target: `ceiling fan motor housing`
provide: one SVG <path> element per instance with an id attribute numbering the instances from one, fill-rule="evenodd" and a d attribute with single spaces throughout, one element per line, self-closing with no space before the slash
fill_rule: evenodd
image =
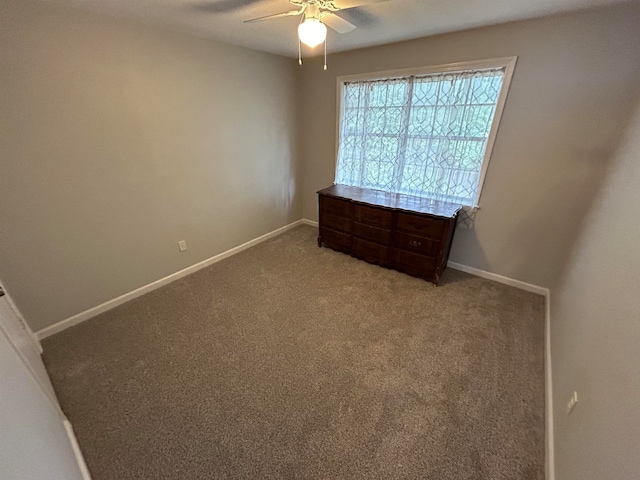
<path id="1" fill-rule="evenodd" d="M 333 12 L 340 10 L 341 9 L 334 5 L 332 1 L 328 0 L 290 0 L 291 4 L 298 7 L 307 7 L 305 11 L 309 11 L 310 8 L 314 8 L 319 14 L 319 10 L 327 10 Z"/>

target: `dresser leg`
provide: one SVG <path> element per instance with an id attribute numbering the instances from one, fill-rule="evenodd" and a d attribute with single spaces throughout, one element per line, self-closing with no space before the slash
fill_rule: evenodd
<path id="1" fill-rule="evenodd" d="M 320 235 L 319 237 L 318 235 L 317 240 L 318 247 L 321 247 L 322 245 L 322 239 Z"/>

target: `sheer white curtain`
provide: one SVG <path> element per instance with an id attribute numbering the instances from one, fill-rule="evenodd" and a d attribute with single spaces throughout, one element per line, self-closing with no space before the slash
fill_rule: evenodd
<path id="1" fill-rule="evenodd" d="M 466 213 L 471 213 L 477 204 L 487 144 L 505 72 L 504 68 L 488 69 L 345 83 L 342 91 L 341 116 L 336 177 L 336 183 L 407 194 L 467 205 Z"/>

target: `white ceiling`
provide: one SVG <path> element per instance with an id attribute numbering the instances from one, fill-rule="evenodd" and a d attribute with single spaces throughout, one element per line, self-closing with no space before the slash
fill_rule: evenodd
<path id="1" fill-rule="evenodd" d="M 386 2 L 341 11 L 340 15 L 359 27 L 349 33 L 341 34 L 331 31 L 328 36 L 328 53 L 335 52 L 405 40 L 469 28 L 547 15 L 561 12 L 617 3 L 622 0 L 390 0 Z M 245 20 L 271 14 L 283 12 L 295 8 L 285 0 L 47 0 L 51 2 L 118 17 L 132 18 L 145 23 L 163 26 L 206 38 L 290 57 L 297 57 L 297 37 L 296 32 L 300 17 L 286 17 L 258 23 L 244 24 Z M 321 53 L 321 47 L 317 47 L 316 51 L 307 53 Z"/>

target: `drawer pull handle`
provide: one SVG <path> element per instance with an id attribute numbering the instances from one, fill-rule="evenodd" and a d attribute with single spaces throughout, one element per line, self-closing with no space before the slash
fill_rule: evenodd
<path id="1" fill-rule="evenodd" d="M 418 247 L 422 245 L 423 244 L 419 241 L 414 240 L 410 240 L 409 244 L 413 247 Z"/>

